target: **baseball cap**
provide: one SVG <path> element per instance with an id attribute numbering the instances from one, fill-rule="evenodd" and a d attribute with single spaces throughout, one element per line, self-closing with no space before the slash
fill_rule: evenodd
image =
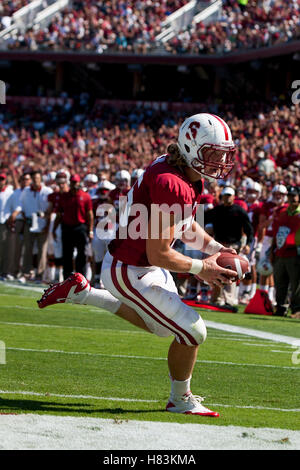
<path id="1" fill-rule="evenodd" d="M 272 193 L 277 192 L 284 194 L 287 194 L 287 189 L 285 185 L 281 184 L 278 184 L 274 186 L 272 190 Z"/>
<path id="2" fill-rule="evenodd" d="M 71 182 L 80 182 L 81 180 L 80 176 L 77 174 L 73 175 L 72 175 L 70 179 Z"/>
<path id="3" fill-rule="evenodd" d="M 6 179 L 7 177 L 5 173 L 0 173 L 0 179 Z"/>
<path id="4" fill-rule="evenodd" d="M 98 182 L 98 178 L 97 175 L 90 173 L 91 174 L 87 174 L 84 178 L 84 181 L 87 182 L 97 183 Z"/>
<path id="5" fill-rule="evenodd" d="M 300 188 L 298 187 L 293 186 L 289 186 L 288 189 L 288 195 L 300 195 Z"/>
<path id="6" fill-rule="evenodd" d="M 224 195 L 235 195 L 235 190 L 233 188 L 229 187 L 225 187 L 222 191 L 221 193 L 222 197 Z"/>

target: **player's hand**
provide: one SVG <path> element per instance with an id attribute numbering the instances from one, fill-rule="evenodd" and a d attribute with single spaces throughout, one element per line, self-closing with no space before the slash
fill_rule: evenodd
<path id="1" fill-rule="evenodd" d="M 221 248 L 219 252 L 228 252 L 233 254 L 237 254 L 236 250 L 232 248 L 228 247 L 224 247 L 222 248 Z"/>
<path id="2" fill-rule="evenodd" d="M 90 241 L 93 240 L 94 236 L 94 232 L 93 231 L 89 231 L 88 237 Z"/>
<path id="3" fill-rule="evenodd" d="M 199 274 L 195 274 L 197 279 L 206 281 L 209 285 L 216 285 L 222 288 L 226 284 L 231 284 L 234 279 L 236 278 L 237 274 L 235 271 L 221 267 L 217 262 L 217 258 L 220 256 L 220 252 L 217 253 L 203 260 L 203 269 Z"/>
<path id="4" fill-rule="evenodd" d="M 244 255 L 248 255 L 250 253 L 250 249 L 249 245 L 245 245 L 243 249 L 242 248 L 242 252 Z"/>

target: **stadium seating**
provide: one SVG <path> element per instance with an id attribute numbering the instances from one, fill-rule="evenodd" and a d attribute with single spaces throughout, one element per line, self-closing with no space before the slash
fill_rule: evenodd
<path id="1" fill-rule="evenodd" d="M 283 2 L 277 0 L 259 1 L 250 0 L 246 8 L 242 9 L 236 0 L 223 0 L 222 12 L 217 21 L 197 22 L 191 21 L 186 28 L 179 31 L 169 40 L 159 44 L 156 38 L 162 30 L 163 23 L 169 15 L 186 4 L 188 0 L 166 0 L 159 2 L 139 0 L 123 3 L 113 0 L 107 2 L 74 0 L 70 6 L 58 12 L 46 27 L 28 28 L 24 34 L 19 33 L 9 39 L 8 49 L 67 51 L 84 51 L 100 53 L 111 52 L 123 52 L 144 54 L 162 51 L 172 54 L 221 54 L 283 44 L 300 37 L 300 25 L 299 16 L 300 4 L 299 0 L 291 0 Z M 27 0 L 4 2 L 2 15 L 9 15 L 19 6 L 25 4 Z"/>

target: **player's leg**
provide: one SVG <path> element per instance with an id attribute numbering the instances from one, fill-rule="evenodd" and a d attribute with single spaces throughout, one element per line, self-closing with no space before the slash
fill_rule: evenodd
<path id="1" fill-rule="evenodd" d="M 151 334 L 150 330 L 145 323 L 135 310 L 122 302 L 105 289 L 96 289 L 90 286 L 90 284 L 86 278 L 80 273 L 74 273 L 63 282 L 57 283 L 52 285 L 47 289 L 45 291 L 42 297 L 38 302 L 39 308 L 44 308 L 50 305 L 61 303 L 68 303 L 86 305 L 91 305 L 98 308 L 106 310 L 120 317 L 138 327 L 143 329 Z"/>
<path id="2" fill-rule="evenodd" d="M 87 227 L 83 224 L 79 226 L 74 230 L 75 246 L 77 249 L 77 253 L 75 261 L 75 265 L 76 271 L 81 273 L 85 275 L 86 273 L 87 258 L 86 253 L 87 241 L 86 228 Z"/>
<path id="3" fill-rule="evenodd" d="M 175 338 L 170 346 L 168 353 L 168 364 L 171 378 L 175 380 L 180 381 L 184 381 L 190 378 L 192 375 L 196 360 L 199 346 L 189 346 L 179 343 Z"/>
<path id="4" fill-rule="evenodd" d="M 70 276 L 73 270 L 73 258 L 74 248 L 75 248 L 72 230 L 68 229 L 69 228 L 63 226 L 62 229 L 62 243 L 63 265 L 63 276 L 65 280 Z"/>
<path id="5" fill-rule="evenodd" d="M 286 306 L 288 290 L 290 281 L 288 272 L 286 268 L 285 259 L 277 257 L 274 262 L 273 266 L 274 276 L 276 288 L 276 301 L 277 305 L 275 315 L 280 316 L 284 316 L 286 312 Z"/>
<path id="6" fill-rule="evenodd" d="M 198 347 L 206 338 L 206 327 L 198 313 L 182 302 L 178 294 L 173 278 L 169 272 L 158 268 L 148 268 L 128 266 L 115 260 L 107 253 L 103 263 L 102 277 L 105 286 L 111 293 L 136 310 L 151 331 L 159 336 L 175 336 L 175 339 L 170 346 L 168 356 L 171 385 L 171 392 L 166 409 L 168 411 L 186 414 L 195 414 L 218 417 L 218 414 L 201 405 L 202 398 L 191 394 L 190 383 L 197 355 Z"/>

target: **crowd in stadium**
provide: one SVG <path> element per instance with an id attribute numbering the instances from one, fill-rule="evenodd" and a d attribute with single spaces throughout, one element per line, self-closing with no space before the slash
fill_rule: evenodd
<path id="1" fill-rule="evenodd" d="M 6 27 L 10 26 L 11 22 L 11 18 L 13 14 L 21 8 L 25 6 L 29 3 L 30 0 L 2 0 L 0 4 L 0 31 Z"/>
<path id="2" fill-rule="evenodd" d="M 17 113 L 17 106 L 13 107 L 10 113 L 0 116 L 0 184 L 1 218 L 0 225 L 2 245 L 0 259 L 2 279 L 14 279 L 51 282 L 64 278 L 62 263 L 56 265 L 52 237 L 52 231 L 43 219 L 50 209 L 50 221 L 54 214 L 59 192 L 67 192 L 72 184 L 82 188 L 83 192 L 90 195 L 90 208 L 94 216 L 85 222 L 89 227 L 89 233 L 93 232 L 89 251 L 85 251 L 83 265 L 89 260 L 89 275 L 98 287 L 101 260 L 94 245 L 97 204 L 106 200 L 116 201 L 111 195 L 127 194 L 137 169 L 141 171 L 154 159 L 165 152 L 169 143 L 176 140 L 179 127 L 186 114 L 183 110 L 174 113 L 148 108 L 113 110 L 106 106 L 95 106 L 90 115 L 72 113 L 72 106 L 64 104 L 65 114 L 59 112 L 55 107 L 49 105 L 45 108 L 30 108 L 32 114 L 21 120 L 22 112 Z M 275 106 L 264 113 L 254 106 L 247 109 L 245 118 L 235 117 L 232 106 L 224 105 L 222 112 L 232 130 L 237 147 L 235 168 L 226 180 L 206 185 L 202 201 L 207 211 L 223 203 L 225 186 L 233 189 L 234 204 L 239 206 L 248 213 L 253 201 L 249 196 L 249 191 L 256 191 L 255 201 L 260 207 L 266 205 L 276 206 L 275 198 L 280 197 L 280 207 L 286 208 L 288 187 L 300 188 L 299 127 L 300 107 L 296 105 L 291 107 L 285 105 Z M 31 201 L 22 206 L 19 199 L 25 186 L 29 187 L 33 195 L 34 209 L 30 209 Z M 240 291 L 239 301 L 247 303 L 255 291 L 256 279 L 245 292 Z M 274 284 L 265 283 L 262 288 L 270 290 L 271 301 L 275 302 Z M 265 217 L 264 224 L 271 222 L 271 213 L 261 211 Z M 181 295 L 191 295 L 190 286 L 185 286 L 187 290 Z M 16 249 L 16 238 L 24 244 Z M 28 221 L 29 225 L 25 236 L 24 227 Z M 34 204 L 42 197 L 38 209 Z M 25 243 L 26 251 L 20 255 Z M 204 105 L 198 112 L 207 110 Z M 262 246 L 264 231 L 260 241 Z M 13 254 L 7 258 L 6 253 Z M 32 212 L 39 215 L 33 217 Z M 103 246 L 100 251 L 103 255 Z"/>
<path id="3" fill-rule="evenodd" d="M 224 0 L 222 14 L 217 22 L 206 24 L 200 22 L 196 24 L 192 23 L 187 29 L 181 31 L 173 38 L 166 43 L 165 50 L 171 53 L 207 54 L 220 53 L 228 53 L 243 49 L 253 49 L 285 43 L 300 36 L 300 22 L 299 18 L 300 4 L 299 0 L 285 2 L 274 0 L 262 2 L 250 1 L 243 10 L 236 0 Z"/>
<path id="4" fill-rule="evenodd" d="M 105 105 L 96 105 L 90 108 L 86 103 L 86 94 L 82 94 L 76 103 L 64 102 L 54 105 L 32 106 L 24 113 L 24 106 L 16 104 L 8 105 L 5 114 L 0 114 L 0 154 L 1 164 L 3 168 L 13 167 L 17 171 L 29 171 L 36 167 L 43 168 L 47 167 L 49 171 L 56 171 L 63 166 L 83 177 L 88 173 L 97 173 L 101 167 L 109 168 L 112 174 L 121 169 L 131 170 L 148 165 L 155 157 L 164 153 L 168 143 L 176 138 L 180 124 L 186 114 L 185 110 L 171 111 L 139 106 L 132 106 L 126 109 Z M 300 155 L 299 129 L 300 105 L 290 106 L 277 104 L 272 106 L 245 103 L 243 116 L 236 116 L 234 105 L 215 105 L 199 104 L 194 112 L 204 112 L 208 110 L 222 115 L 230 125 L 235 140 L 238 146 L 236 167 L 231 177 L 233 181 L 240 182 L 242 177 L 254 177 L 257 181 L 265 183 L 265 171 L 271 183 L 292 183 Z"/>
<path id="5" fill-rule="evenodd" d="M 161 32 L 161 23 L 170 14 L 185 4 L 188 0 L 165 0 L 158 2 L 139 0 L 131 0 L 124 2 L 113 0 L 102 2 L 95 0 L 82 1 L 74 0 L 71 6 L 58 12 L 46 28 L 35 30 L 28 30 L 24 36 L 20 35 L 9 43 L 9 47 L 13 49 L 24 48 L 35 50 L 40 48 L 53 50 L 88 50 L 100 53 L 110 48 L 120 51 L 137 52 L 144 53 L 148 51 L 155 40 L 155 36 Z"/>
<path id="6" fill-rule="evenodd" d="M 138 0 L 131 0 L 123 3 L 113 0 L 102 2 L 95 0 L 84 1 L 74 0 L 71 7 L 65 8 L 55 15 L 48 26 L 40 29 L 28 29 L 24 35 L 20 34 L 8 41 L 9 49 L 50 50 L 87 51 L 102 53 L 106 51 L 145 53 L 149 52 L 157 47 L 156 37 L 162 30 L 162 23 L 170 14 L 184 5 L 188 0 L 165 0 L 161 2 Z M 242 49 L 246 49 L 281 44 L 300 37 L 300 28 L 299 12 L 300 6 L 299 0 L 290 0 L 286 2 L 275 0 L 267 0 L 243 2 L 235 0 L 223 0 L 222 14 L 217 22 L 205 24 L 192 22 L 187 29 L 180 31 L 163 46 L 168 53 L 195 53 L 199 54 L 226 53 Z M 13 12 L 13 7 L 24 2 L 7 2 Z"/>

